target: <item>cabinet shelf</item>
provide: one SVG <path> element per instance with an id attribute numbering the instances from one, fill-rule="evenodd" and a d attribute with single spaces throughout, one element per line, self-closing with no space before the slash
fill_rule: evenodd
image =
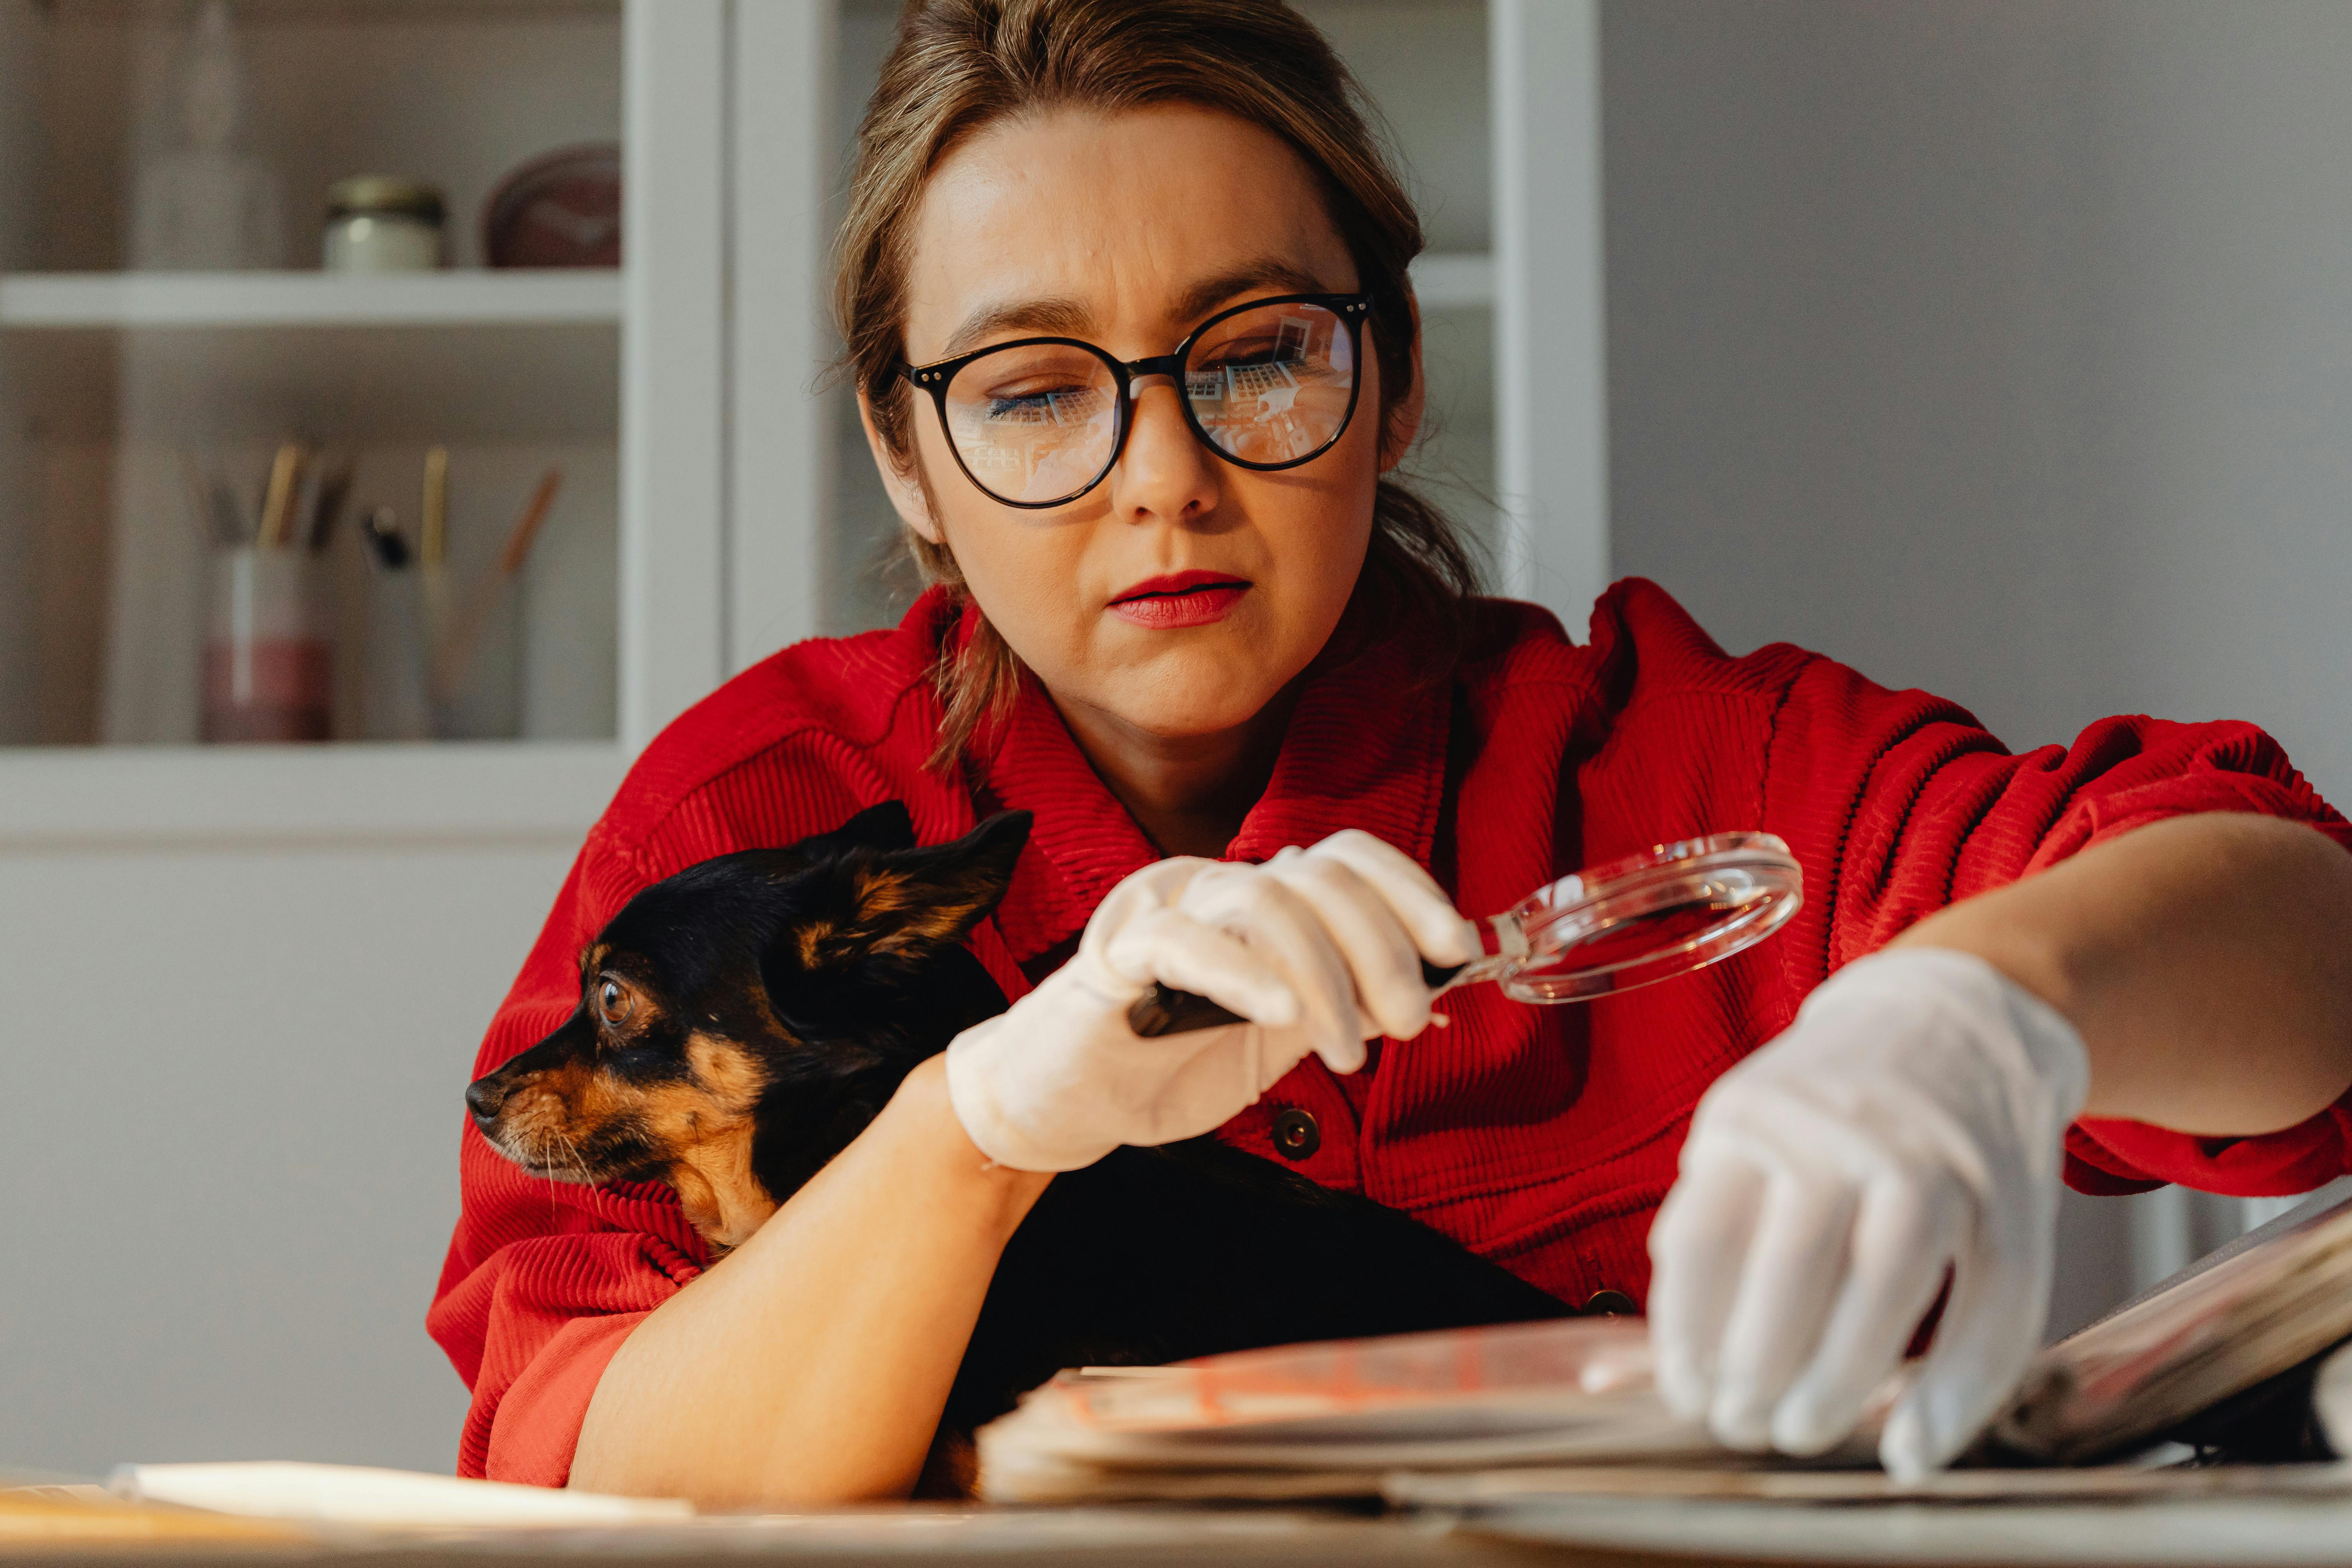
<path id="1" fill-rule="evenodd" d="M 0 274 L 0 329 L 171 329 L 369 328 L 615 324 L 622 319 L 622 289 L 618 270 L 449 271 L 407 275 L 304 272 Z"/>
<path id="2" fill-rule="evenodd" d="M 613 743 L 439 742 L 431 744 L 205 747 L 29 748 L 0 750 L 0 850 L 127 849 L 248 844 L 335 847 L 469 842 L 574 844 L 602 811 L 622 778 L 625 758 Z"/>

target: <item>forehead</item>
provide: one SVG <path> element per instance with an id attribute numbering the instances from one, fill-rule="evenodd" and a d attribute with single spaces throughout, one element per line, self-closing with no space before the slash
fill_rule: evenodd
<path id="1" fill-rule="evenodd" d="M 917 362 L 933 356 L 963 322 L 979 313 L 1041 299 L 1066 302 L 1106 343 L 1140 354 L 1173 346 L 1159 339 L 1190 326 L 1176 307 L 1196 283 L 1274 261 L 1337 291 L 1356 287 L 1355 270 L 1305 161 L 1282 139 L 1253 124 L 1211 110 L 1177 103 L 1104 115 L 1087 110 L 1058 110 L 997 121 L 963 142 L 932 173 L 917 216 L 908 279 L 908 347 Z M 1121 334 L 1140 335 L 1139 342 L 1111 344 Z"/>

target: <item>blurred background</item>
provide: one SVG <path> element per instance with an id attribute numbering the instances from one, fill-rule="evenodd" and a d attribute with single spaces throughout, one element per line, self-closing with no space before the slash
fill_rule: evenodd
<path id="1" fill-rule="evenodd" d="M 627 756 L 688 701 L 786 641 L 886 623 L 900 600 L 877 564 L 892 527 L 845 394 L 824 382 L 824 253 L 852 130 L 896 7 L 854 0 L 0 0 L 0 1461 L 87 1471 L 120 1460 L 285 1457 L 447 1468 L 466 1395 L 421 1324 L 455 1209 L 459 1099 L 478 1037 Z M 1413 471 L 1486 544 L 1498 585 L 1581 622 L 1612 576 L 1655 577 L 1734 651 L 1784 639 L 1962 701 L 2020 749 L 2118 710 L 2262 722 L 2332 798 L 2352 800 L 2352 750 L 2331 676 L 2352 651 L 2352 11 L 2324 0 L 1933 0 L 1761 5 L 1724 0 L 1318 0 L 1307 5 L 1378 100 L 1423 203 L 1432 249 L 1419 268 L 1434 414 Z M 2260 1206 L 2167 1194 L 2068 1203 L 2053 1330 L 2069 1328 L 2246 1225 Z"/>

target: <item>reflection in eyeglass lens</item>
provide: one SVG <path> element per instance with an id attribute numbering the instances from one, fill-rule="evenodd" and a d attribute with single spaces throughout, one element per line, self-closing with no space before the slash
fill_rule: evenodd
<path id="1" fill-rule="evenodd" d="M 961 370 L 948 388 L 947 422 L 963 465 L 981 488 L 1007 500 L 1036 502 L 1057 500 L 1085 488 L 1106 465 L 1116 436 L 1116 384 L 1107 365 L 1088 353 L 1064 345 L 1032 345 L 989 354 Z"/>
<path id="2" fill-rule="evenodd" d="M 960 370 L 947 390 L 948 428 L 965 469 L 982 489 L 1009 501 L 1040 504 L 1059 500 L 1087 489 L 1107 468 L 1117 438 L 1118 385 L 1109 366 L 1093 353 L 1066 344 L 1031 344 L 987 353 Z M 1244 311 L 1215 325 L 1195 343 L 1186 360 L 1183 391 L 1199 428 L 1224 453 L 1248 464 L 1273 465 L 1303 461 L 1330 446 L 1347 425 L 1354 386 L 1353 345 L 1341 317 L 1321 306 L 1291 302 Z"/>
<path id="3" fill-rule="evenodd" d="M 1186 364 L 1185 393 L 1199 426 L 1223 451 L 1246 463 L 1275 464 L 1302 460 L 1335 441 L 1348 417 L 1353 386 L 1352 343 L 1339 315 L 1319 306 L 1291 302 L 1247 311 L 1220 323 L 1195 344 Z"/>

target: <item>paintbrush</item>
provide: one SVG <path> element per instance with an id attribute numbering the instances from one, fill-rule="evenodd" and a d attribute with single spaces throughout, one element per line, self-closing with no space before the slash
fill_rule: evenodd
<path id="1" fill-rule="evenodd" d="M 435 702 L 445 704 L 454 701 L 490 616 L 528 558 L 562 481 L 562 469 L 552 468 L 545 472 L 514 524 L 498 559 L 469 596 L 463 617 L 454 634 L 436 646 L 430 686 Z"/>
<path id="2" fill-rule="evenodd" d="M 418 558 L 426 647 L 438 647 L 446 636 L 449 616 L 446 557 L 447 541 L 448 451 L 437 444 L 426 450 L 419 528 Z"/>

